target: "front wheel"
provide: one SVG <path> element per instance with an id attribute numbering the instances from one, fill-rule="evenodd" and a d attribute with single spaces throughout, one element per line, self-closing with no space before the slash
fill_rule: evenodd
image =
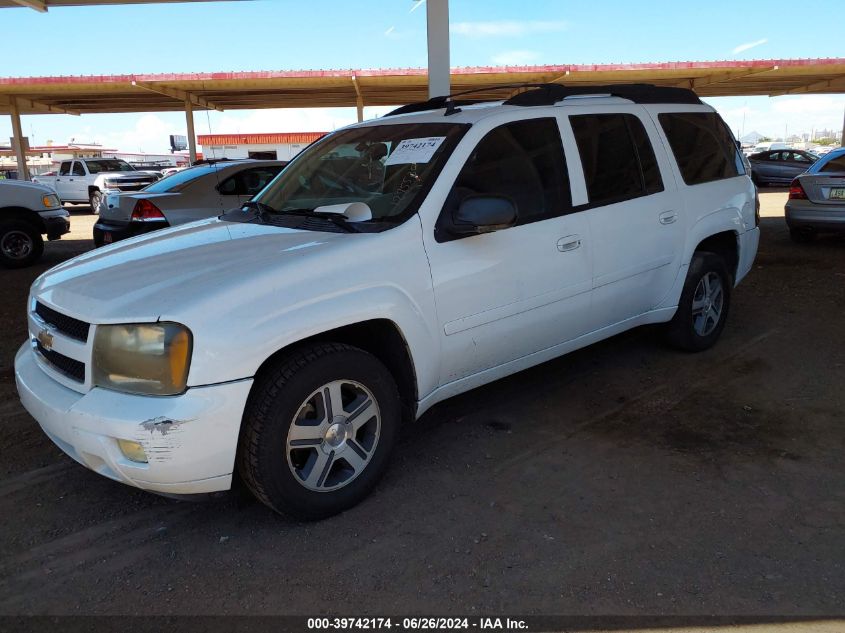
<path id="1" fill-rule="evenodd" d="M 91 208 L 91 212 L 95 214 L 99 214 L 99 210 L 103 199 L 103 195 L 101 191 L 97 190 L 93 190 L 89 195 L 89 203 Z"/>
<path id="2" fill-rule="evenodd" d="M 667 326 L 666 333 L 669 343 L 683 350 L 696 352 L 708 349 L 716 343 L 726 323 L 731 299 L 732 279 L 723 259 L 714 253 L 706 252 L 696 252 L 693 257 L 681 296 L 676 314 Z"/>
<path id="3" fill-rule="evenodd" d="M 37 261 L 43 252 L 44 244 L 39 230 L 27 222 L 20 220 L 13 220 L 0 224 L 0 263 L 7 268 L 21 268 L 32 264 Z"/>
<path id="4" fill-rule="evenodd" d="M 258 499 L 275 511 L 300 519 L 313 520 L 327 517 L 352 507 L 368 495 L 386 469 L 399 426 L 401 410 L 397 387 L 390 373 L 378 359 L 363 350 L 343 344 L 325 343 L 303 348 L 277 361 L 256 381 L 246 407 L 238 457 L 238 469 L 247 486 Z"/>

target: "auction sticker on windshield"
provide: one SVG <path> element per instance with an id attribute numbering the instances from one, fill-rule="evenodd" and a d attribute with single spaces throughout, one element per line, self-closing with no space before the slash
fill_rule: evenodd
<path id="1" fill-rule="evenodd" d="M 445 135 L 436 137 L 418 138 L 401 140 L 385 162 L 385 165 L 392 165 L 416 163 L 425 163 L 429 162 L 436 151 L 445 139 Z"/>

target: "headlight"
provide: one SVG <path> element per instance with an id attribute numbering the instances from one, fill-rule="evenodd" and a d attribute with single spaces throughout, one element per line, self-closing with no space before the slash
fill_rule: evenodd
<path id="1" fill-rule="evenodd" d="M 171 395 L 182 393 L 186 387 L 192 347 L 192 335 L 184 325 L 170 322 L 145 324 L 105 325 L 97 326 L 93 350 L 93 381 L 95 385 L 131 393 L 154 395 Z"/>
<path id="2" fill-rule="evenodd" d="M 42 197 L 42 203 L 44 207 L 51 208 L 60 207 L 60 202 L 58 196 L 55 194 L 47 194 Z"/>

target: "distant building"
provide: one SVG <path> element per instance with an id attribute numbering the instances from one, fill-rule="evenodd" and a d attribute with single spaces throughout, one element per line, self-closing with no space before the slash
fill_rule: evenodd
<path id="1" fill-rule="evenodd" d="M 236 158 L 252 158 L 270 160 L 290 160 L 309 144 L 324 136 L 327 132 L 291 132 L 287 133 L 225 134 L 198 135 L 198 143 L 202 148 L 202 154 L 207 159 Z"/>

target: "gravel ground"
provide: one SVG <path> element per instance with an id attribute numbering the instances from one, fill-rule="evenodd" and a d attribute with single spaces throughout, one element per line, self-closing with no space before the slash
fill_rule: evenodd
<path id="1" fill-rule="evenodd" d="M 807 245 L 791 244 L 782 217 L 784 191 L 763 192 L 763 238 L 755 268 L 735 293 L 730 320 L 719 345 L 706 353 L 688 356 L 662 347 L 655 328 L 641 328 L 440 404 L 404 432 L 388 475 L 368 501 L 342 515 L 317 524 L 293 524 L 238 493 L 205 503 L 176 502 L 111 482 L 75 464 L 50 443 L 17 400 L 11 366 L 14 351 L 25 338 L 24 306 L 29 284 L 42 270 L 89 248 L 92 217 L 83 206 L 73 211 L 73 234 L 48 245 L 41 265 L 22 271 L 0 271 L 4 300 L 0 305 L 0 554 L 0 614 L 450 614 L 708 615 L 792 616 L 800 621 L 842 613 L 845 602 L 845 491 L 843 385 L 845 381 L 845 240 L 827 237 Z"/>

